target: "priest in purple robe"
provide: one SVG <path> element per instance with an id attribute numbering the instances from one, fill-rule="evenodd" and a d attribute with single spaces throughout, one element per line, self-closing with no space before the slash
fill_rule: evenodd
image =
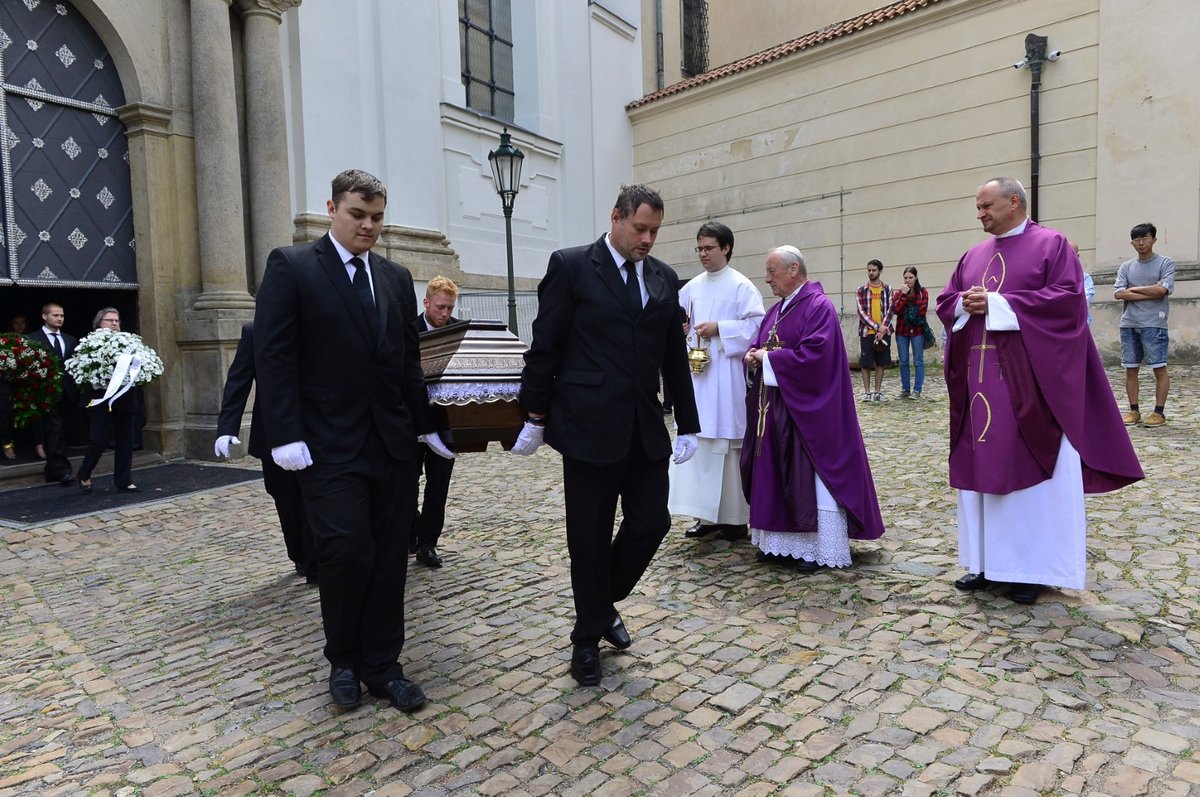
<path id="1" fill-rule="evenodd" d="M 850 539 L 873 540 L 885 533 L 872 476 L 858 421 L 846 351 L 837 311 L 818 283 L 808 281 L 804 258 L 797 248 L 785 245 L 770 252 L 766 259 L 766 281 L 781 300 L 769 310 L 744 360 L 752 379 L 747 396 L 747 428 L 741 455 L 742 486 L 750 507 L 751 540 L 759 549 L 760 561 L 783 560 L 808 573 L 823 566 L 844 567 L 851 565 Z"/>
<path id="2" fill-rule="evenodd" d="M 977 218 L 993 237 L 971 248 L 960 261 L 937 301 L 937 312 L 949 335 L 945 369 L 950 405 L 950 484 L 958 490 L 959 562 L 969 573 L 954 583 L 961 590 L 981 590 L 994 581 L 1011 583 L 1009 595 L 1017 603 L 1034 603 L 1045 585 L 1081 589 L 1086 585 L 1086 523 L 1083 494 L 1112 491 L 1143 477 L 1089 329 L 1080 262 L 1065 236 L 1028 219 L 1025 189 L 1014 178 L 996 178 L 983 184 L 976 195 Z"/>

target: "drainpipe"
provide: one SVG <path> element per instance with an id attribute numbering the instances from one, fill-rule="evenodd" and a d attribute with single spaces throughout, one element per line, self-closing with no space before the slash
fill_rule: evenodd
<path id="1" fill-rule="evenodd" d="M 1061 51 L 1047 52 L 1048 37 L 1030 33 L 1025 40 L 1025 55 L 1023 59 L 1013 64 L 1014 68 L 1029 67 L 1031 74 L 1030 105 L 1030 184 L 1028 188 L 1029 213 L 1031 220 L 1038 221 L 1038 198 L 1040 178 L 1040 143 L 1039 139 L 1040 117 L 1040 96 L 1042 68 L 1047 61 L 1056 61 L 1061 55 Z"/>
<path id="2" fill-rule="evenodd" d="M 656 89 L 662 89 L 665 85 L 665 67 L 664 44 L 663 21 L 663 0 L 656 0 L 655 4 L 656 24 Z"/>

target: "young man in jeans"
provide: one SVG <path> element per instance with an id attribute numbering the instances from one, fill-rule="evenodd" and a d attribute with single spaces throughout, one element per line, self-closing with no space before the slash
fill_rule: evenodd
<path id="1" fill-rule="evenodd" d="M 880 402 L 886 400 L 881 391 L 884 369 L 892 364 L 890 342 L 892 322 L 892 289 L 879 279 L 884 265 L 877 259 L 871 259 L 867 265 L 868 282 L 856 289 L 856 297 L 859 320 L 858 329 L 860 341 L 860 366 L 863 382 L 863 402 Z M 874 373 L 874 392 L 871 391 L 871 377 Z"/>
<path id="2" fill-rule="evenodd" d="M 1126 426 L 1141 425 L 1148 428 L 1162 427 L 1166 422 L 1164 410 L 1169 388 L 1169 376 L 1167 371 L 1169 295 L 1174 291 L 1175 263 L 1171 258 L 1155 253 L 1156 229 L 1152 223 L 1144 223 L 1131 228 L 1131 243 L 1138 256 L 1122 264 L 1117 273 L 1114 298 L 1124 302 L 1124 311 L 1120 321 L 1120 335 L 1122 347 L 1122 365 L 1126 370 L 1125 381 L 1130 410 L 1122 416 Z M 1139 368 L 1143 359 L 1153 371 L 1155 382 L 1155 409 L 1143 418 L 1139 408 Z"/>

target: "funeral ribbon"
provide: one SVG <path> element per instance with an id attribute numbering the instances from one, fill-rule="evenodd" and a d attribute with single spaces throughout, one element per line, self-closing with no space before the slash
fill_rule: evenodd
<path id="1" fill-rule="evenodd" d="M 108 403 L 110 411 L 112 403 L 130 389 L 134 384 L 142 366 L 142 359 L 135 354 L 128 351 L 119 355 L 116 360 L 113 372 L 104 395 L 89 402 L 87 408 L 104 403 Z"/>

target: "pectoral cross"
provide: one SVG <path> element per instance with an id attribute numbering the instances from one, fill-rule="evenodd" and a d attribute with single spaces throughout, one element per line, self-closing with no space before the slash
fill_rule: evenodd
<path id="1" fill-rule="evenodd" d="M 978 383 L 982 384 L 984 373 L 984 367 L 987 349 L 996 349 L 996 345 L 989 345 L 987 342 L 987 330 L 985 326 L 980 344 L 970 348 L 973 350 L 980 350 L 980 355 L 978 373 Z"/>
<path id="2" fill-rule="evenodd" d="M 777 323 L 776 326 L 772 328 L 768 338 L 762 348 L 768 351 L 773 351 L 783 347 L 784 342 L 779 339 L 777 333 Z"/>

